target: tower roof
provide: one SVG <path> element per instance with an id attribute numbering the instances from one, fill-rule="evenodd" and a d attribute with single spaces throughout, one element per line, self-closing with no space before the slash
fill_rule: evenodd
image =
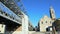
<path id="1" fill-rule="evenodd" d="M 50 5 L 50 9 L 53 9 L 52 5 L 51 7 Z"/>

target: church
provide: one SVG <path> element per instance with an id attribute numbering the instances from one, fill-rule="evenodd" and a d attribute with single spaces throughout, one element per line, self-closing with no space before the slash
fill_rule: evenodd
<path id="1" fill-rule="evenodd" d="M 49 18 L 47 15 L 45 15 L 39 20 L 38 24 L 38 28 L 40 32 L 52 31 L 52 24 L 55 20 L 56 19 L 55 16 L 55 12 L 53 8 L 52 7 L 52 6 L 49 8 L 50 16 Z"/>

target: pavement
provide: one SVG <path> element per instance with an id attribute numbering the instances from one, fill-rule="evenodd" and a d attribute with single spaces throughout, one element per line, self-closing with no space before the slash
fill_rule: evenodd
<path id="1" fill-rule="evenodd" d="M 52 32 L 31 32 L 33 33 L 29 33 L 32 34 L 52 34 Z"/>
<path id="2" fill-rule="evenodd" d="M 52 34 L 52 32 L 39 32 L 33 31 L 29 31 L 29 34 Z M 60 30 L 59 32 L 54 33 L 56 34 L 60 34 Z"/>

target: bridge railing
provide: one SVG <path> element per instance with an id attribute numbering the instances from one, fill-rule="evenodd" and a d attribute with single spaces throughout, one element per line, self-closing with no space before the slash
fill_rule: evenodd
<path id="1" fill-rule="evenodd" d="M 10 15 L 5 12 L 4 12 L 0 10 L 0 15 L 7 16 L 9 18 L 14 20 L 19 22 L 21 20 L 18 21 L 18 19 L 16 19 L 16 17 Z"/>

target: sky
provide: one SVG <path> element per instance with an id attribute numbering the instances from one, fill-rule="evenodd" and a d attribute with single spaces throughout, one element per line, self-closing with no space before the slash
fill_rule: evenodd
<path id="1" fill-rule="evenodd" d="M 60 0 L 22 0 L 22 2 L 25 8 L 26 9 L 29 16 L 29 20 L 30 20 L 33 26 L 37 26 L 38 23 L 41 18 L 45 15 L 48 15 L 46 16 L 50 17 L 49 10 L 50 6 L 52 6 L 55 11 L 56 19 L 59 18 L 60 18 L 60 14 L 59 16 L 60 12 Z"/>

